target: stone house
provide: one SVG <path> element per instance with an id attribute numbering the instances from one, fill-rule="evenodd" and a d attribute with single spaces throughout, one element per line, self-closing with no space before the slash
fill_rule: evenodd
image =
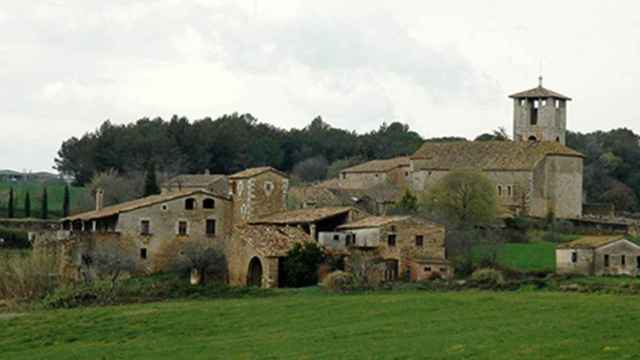
<path id="1" fill-rule="evenodd" d="M 366 189 L 377 185 L 386 184 L 392 184 L 405 189 L 409 183 L 410 173 L 410 160 L 408 156 L 403 156 L 390 159 L 380 160 L 374 160 L 345 169 L 340 172 L 339 181 L 341 187 L 346 188 Z"/>
<path id="2" fill-rule="evenodd" d="M 640 246 L 620 236 L 611 237 L 603 236 L 588 236 L 569 243 L 558 246 L 556 250 L 556 273 L 561 274 L 596 275 L 598 276 L 605 275 L 627 275 L 636 276 L 640 275 Z"/>
<path id="3" fill-rule="evenodd" d="M 163 248 L 173 242 L 179 242 L 194 238 L 222 246 L 225 240 L 231 232 L 232 220 L 228 215 L 231 211 L 232 200 L 229 198 L 200 189 L 165 193 L 102 208 L 99 200 L 97 210 L 76 215 L 63 219 L 63 230 L 67 232 L 67 238 L 76 239 L 82 244 L 70 254 L 70 261 L 78 266 L 82 252 L 98 248 L 106 241 L 116 242 L 126 249 L 135 260 L 140 271 L 147 272 L 162 270 L 158 260 Z"/>
<path id="4" fill-rule="evenodd" d="M 425 143 L 411 158 L 413 191 L 428 191 L 449 172 L 457 170 L 477 170 L 483 172 L 495 185 L 499 203 L 505 208 L 515 213 L 537 217 L 545 217 L 551 211 L 559 218 L 578 218 L 582 216 L 583 180 L 583 155 L 557 142 L 544 142 L 497 141 L 475 142 L 460 141 L 445 143 Z"/>
<path id="5" fill-rule="evenodd" d="M 162 193 L 175 192 L 204 189 L 210 192 L 223 195 L 228 195 L 228 180 L 226 175 L 212 175 L 207 172 L 204 174 L 179 175 L 163 183 L 161 189 Z"/>
<path id="6" fill-rule="evenodd" d="M 385 280 L 405 279 L 415 281 L 425 280 L 435 275 L 446 277 L 453 275 L 446 259 L 445 242 L 445 230 L 444 226 L 411 216 L 376 216 L 366 218 L 339 226 L 333 231 L 319 232 L 319 243 L 324 246 L 334 251 L 348 254 L 353 249 L 373 252 L 385 261 Z"/>

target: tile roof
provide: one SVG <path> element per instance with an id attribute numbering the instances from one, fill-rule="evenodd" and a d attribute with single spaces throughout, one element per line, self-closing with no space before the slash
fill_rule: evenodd
<path id="1" fill-rule="evenodd" d="M 205 188 L 210 185 L 218 181 L 227 179 L 225 175 L 211 174 L 213 175 L 197 174 L 193 175 L 189 174 L 187 175 L 179 175 L 167 181 L 162 185 L 166 187 L 174 185 L 178 186 L 189 187 L 200 187 Z"/>
<path id="2" fill-rule="evenodd" d="M 464 169 L 497 170 L 531 170 L 547 156 L 554 155 L 577 157 L 583 157 L 583 155 L 557 142 L 489 141 L 461 141 L 457 142 L 447 142 L 439 143 L 427 142 L 410 158 L 414 160 L 421 160 L 425 161 L 417 166 L 421 167 L 415 170 L 441 170 Z"/>
<path id="3" fill-rule="evenodd" d="M 350 207 L 327 207 L 323 208 L 311 208 L 287 211 L 274 214 L 252 221 L 251 224 L 267 224 L 282 225 L 305 224 L 313 223 L 332 217 L 353 211 L 354 209 Z"/>
<path id="4" fill-rule="evenodd" d="M 525 98 L 556 98 L 564 100 L 571 100 L 571 98 L 561 94 L 545 88 L 539 85 L 538 87 L 524 91 L 513 94 L 508 97 L 516 99 Z"/>
<path id="5" fill-rule="evenodd" d="M 343 225 L 337 227 L 342 230 L 352 229 L 371 228 L 381 227 L 395 222 L 399 222 L 410 221 L 423 224 L 427 226 L 437 227 L 441 226 L 441 225 L 411 216 L 371 216 L 360 220 Z"/>
<path id="6" fill-rule="evenodd" d="M 376 172 L 385 172 L 389 171 L 398 167 L 406 166 L 410 166 L 410 159 L 407 155 L 403 157 L 398 157 L 390 159 L 382 160 L 374 160 L 345 169 L 342 170 L 342 172 L 351 173 Z"/>
<path id="7" fill-rule="evenodd" d="M 122 213 L 154 205 L 160 203 L 196 194 L 203 194 L 218 198 L 225 200 L 229 200 L 228 198 L 200 189 L 192 190 L 169 193 L 151 196 L 126 202 L 110 206 L 105 207 L 100 210 L 91 211 L 70 216 L 61 220 L 68 220 L 72 221 L 77 220 L 89 220 L 110 217 Z"/>
<path id="8" fill-rule="evenodd" d="M 615 235 L 613 236 L 584 236 L 577 240 L 564 244 L 558 246 L 559 249 L 595 249 L 614 242 L 625 239 L 625 237 L 620 235 Z"/>
<path id="9" fill-rule="evenodd" d="M 261 255 L 268 257 L 276 257 L 285 256 L 295 243 L 303 243 L 310 240 L 310 235 L 305 232 L 300 228 L 287 226 L 287 227 L 263 225 L 242 225 L 234 227 L 234 237 L 238 238 Z"/>
<path id="10" fill-rule="evenodd" d="M 252 177 L 256 176 L 269 171 L 272 171 L 277 173 L 284 177 L 288 177 L 288 175 L 272 167 L 266 166 L 262 167 L 256 167 L 247 169 L 236 173 L 229 176 L 230 179 L 234 179 Z"/>

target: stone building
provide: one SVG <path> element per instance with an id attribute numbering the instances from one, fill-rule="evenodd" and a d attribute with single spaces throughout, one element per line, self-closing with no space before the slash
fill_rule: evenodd
<path id="1" fill-rule="evenodd" d="M 540 77 L 538 87 L 511 95 L 514 102 L 514 123 L 513 121 L 514 132 L 513 141 L 554 141 L 566 145 L 567 108 L 566 105 L 570 98 L 561 94 L 547 89 L 542 86 L 542 77 Z"/>
<path id="2" fill-rule="evenodd" d="M 452 274 L 446 259 L 445 246 L 445 230 L 444 226 L 410 216 L 379 216 L 366 218 L 339 226 L 333 231 L 324 231 L 319 233 L 319 243 L 324 246 L 337 252 L 349 253 L 351 249 L 373 252 L 385 261 L 385 280 L 396 280 L 400 278 L 416 281 L 427 279 L 435 275 L 448 277 Z"/>
<path id="3" fill-rule="evenodd" d="M 341 171 L 339 179 L 340 187 L 347 188 L 365 189 L 382 184 L 393 184 L 400 187 L 405 187 L 409 184 L 410 170 L 410 160 L 408 156 L 404 156 L 385 160 L 374 160 L 345 169 Z"/>
<path id="4" fill-rule="evenodd" d="M 496 191 L 500 204 L 515 213 L 537 217 L 545 217 L 551 211 L 559 218 L 578 218 L 582 215 L 583 155 L 556 142 L 489 141 L 485 142 L 470 142 L 463 141 L 446 143 L 425 143 L 411 158 L 412 181 L 414 191 L 428 191 L 450 171 L 472 169 L 481 171 L 496 185 Z"/>
<path id="5" fill-rule="evenodd" d="M 558 274 L 601 275 L 627 275 L 636 276 L 640 275 L 640 246 L 620 236 L 611 237 L 601 236 L 590 236 L 559 246 L 556 250 L 556 271 Z"/>
<path id="6" fill-rule="evenodd" d="M 226 175 L 212 175 L 207 172 L 204 174 L 180 175 L 172 178 L 164 183 L 161 188 L 162 193 L 175 192 L 204 189 L 210 192 L 223 195 L 228 195 L 228 180 Z"/>

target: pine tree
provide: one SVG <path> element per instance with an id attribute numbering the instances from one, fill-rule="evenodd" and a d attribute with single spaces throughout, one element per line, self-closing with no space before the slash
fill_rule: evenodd
<path id="1" fill-rule="evenodd" d="M 10 188 L 9 196 L 8 209 L 8 218 L 14 218 L 15 214 L 15 210 L 14 205 L 15 207 L 14 200 L 15 202 L 14 195 L 14 189 L 12 188 Z"/>
<path id="2" fill-rule="evenodd" d="M 30 218 L 31 216 L 31 203 L 30 194 L 28 191 L 25 195 L 24 206 L 24 214 L 26 218 Z"/>
<path id="3" fill-rule="evenodd" d="M 48 219 L 48 197 L 47 188 L 45 187 L 44 186 L 42 195 L 41 212 L 41 218 L 45 220 Z"/>
<path id="4" fill-rule="evenodd" d="M 70 212 L 70 194 L 68 185 L 65 185 L 64 191 L 63 206 L 62 213 L 63 211 L 63 217 L 68 217 Z"/>
<path id="5" fill-rule="evenodd" d="M 155 163 L 151 160 L 146 167 L 145 181 L 144 192 L 144 196 L 149 196 L 161 193 L 159 187 L 157 183 L 156 170 Z"/>

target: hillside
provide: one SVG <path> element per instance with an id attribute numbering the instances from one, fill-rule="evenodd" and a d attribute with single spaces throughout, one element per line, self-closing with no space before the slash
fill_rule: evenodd
<path id="1" fill-rule="evenodd" d="M 637 335 L 634 327 L 621 324 L 635 324 L 640 315 L 640 305 L 635 297 L 627 296 L 573 294 L 546 292 L 474 292 L 436 293 L 415 291 L 350 295 L 325 295 L 312 288 L 299 291 L 286 290 L 286 295 L 265 298 L 197 301 L 178 301 L 140 305 L 39 312 L 22 315 L 0 314 L 0 358 L 13 359 L 123 358 L 136 359 L 289 358 L 351 359 L 356 358 L 471 358 L 476 359 L 607 358 L 616 359 L 633 356 L 631 350 L 637 350 Z"/>
<path id="2" fill-rule="evenodd" d="M 41 199 L 43 188 L 46 184 L 48 195 L 48 200 L 49 216 L 52 218 L 61 217 L 64 195 L 65 182 L 57 181 L 44 182 L 30 181 L 20 181 L 16 182 L 0 181 L 0 217 L 7 217 L 8 193 L 10 188 L 14 189 L 16 198 L 15 202 L 16 210 L 16 217 L 24 217 L 24 198 L 27 192 L 30 192 L 31 201 L 32 217 L 40 217 Z M 81 187 L 74 187 L 70 187 L 71 211 L 79 206 L 86 190 Z"/>

